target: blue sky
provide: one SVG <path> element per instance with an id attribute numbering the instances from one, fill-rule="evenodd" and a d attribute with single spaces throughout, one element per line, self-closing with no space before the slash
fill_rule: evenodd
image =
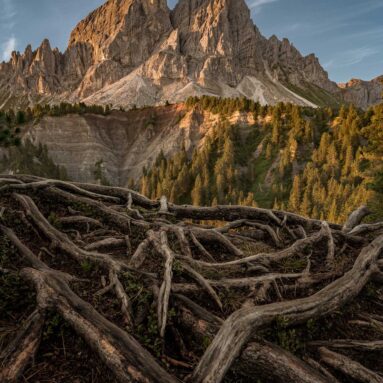
<path id="1" fill-rule="evenodd" d="M 255 23 L 266 37 L 276 34 L 279 38 L 288 37 L 303 54 L 315 53 L 334 81 L 342 82 L 354 77 L 368 80 L 383 73 L 383 0 L 247 0 Z M 70 32 L 77 22 L 98 6 L 102 4 L 104 0 L 0 0 L 0 61 L 8 58 L 10 53 L 14 49 L 22 51 L 29 42 L 35 49 L 46 36 L 53 46 L 58 46 L 62 51 L 66 47 Z M 169 0 L 169 6 L 173 6 L 176 0 Z"/>

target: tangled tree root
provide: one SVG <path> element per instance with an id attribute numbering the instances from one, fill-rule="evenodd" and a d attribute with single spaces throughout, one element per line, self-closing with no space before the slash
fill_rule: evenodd
<path id="1" fill-rule="evenodd" d="M 14 340 L 0 346 L 0 382 L 15 382 L 33 367 L 44 334 L 49 323 L 46 312 L 55 312 L 93 351 L 115 380 L 121 382 L 176 382 L 211 383 L 239 381 L 248 382 L 383 382 L 383 367 L 377 361 L 383 361 L 383 295 L 382 291 L 383 261 L 383 223 L 363 224 L 362 220 L 369 212 L 365 206 L 353 212 L 343 227 L 281 211 L 236 206 L 200 207 L 172 205 L 165 199 L 152 201 L 129 189 L 47 180 L 34 176 L 0 176 L 0 207 L 3 213 L 0 228 L 6 241 L 0 253 L 0 278 L 16 277 L 28 282 L 36 293 L 36 304 L 31 314 L 13 313 L 23 319 L 15 330 Z M 38 378 L 39 370 L 29 375 Z"/>

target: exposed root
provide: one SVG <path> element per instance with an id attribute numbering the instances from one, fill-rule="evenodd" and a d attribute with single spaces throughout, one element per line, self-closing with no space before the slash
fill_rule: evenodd
<path id="1" fill-rule="evenodd" d="M 242 257 L 244 256 L 243 252 L 239 249 L 229 240 L 223 235 L 215 229 L 201 229 L 193 227 L 191 230 L 195 236 L 199 241 L 204 241 L 208 242 L 222 245 L 227 251 L 237 257 Z"/>
<path id="2" fill-rule="evenodd" d="M 377 223 L 373 224 L 362 224 L 355 227 L 347 234 L 351 235 L 358 236 L 383 230 L 383 223 Z"/>
<path id="3" fill-rule="evenodd" d="M 99 194 L 91 192 L 76 186 L 76 185 L 62 181 L 52 180 L 46 180 L 29 183 L 14 183 L 5 185 L 0 188 L 0 192 L 11 191 L 24 191 L 28 189 L 37 190 L 46 188 L 54 186 L 81 195 L 91 198 L 98 199 L 107 202 L 113 202 L 117 203 L 121 201 L 119 198 L 107 195 Z"/>
<path id="4" fill-rule="evenodd" d="M 383 383 L 383 378 L 379 375 L 368 369 L 359 363 L 343 355 L 333 352 L 323 347 L 319 349 L 321 358 L 326 364 L 340 371 L 344 374 L 360 382 L 369 383 Z"/>
<path id="5" fill-rule="evenodd" d="M 197 247 L 201 254 L 211 262 L 216 262 L 212 255 L 208 252 L 205 248 L 198 240 L 195 236 L 191 230 L 190 232 L 190 236 L 194 245 Z"/>
<path id="6" fill-rule="evenodd" d="M 43 310 L 36 310 L 30 315 L 22 325 L 16 337 L 4 351 L 1 356 L 0 371 L 0 381 L 4 383 L 12 383 L 17 381 L 30 361 L 34 358 L 40 344 L 42 330 L 44 323 L 44 314 Z"/>
<path id="7" fill-rule="evenodd" d="M 204 289 L 207 291 L 207 292 L 212 298 L 220 309 L 222 310 L 223 306 L 221 301 L 214 289 L 213 289 L 211 285 L 202 275 L 192 268 L 186 264 L 182 264 L 182 270 L 183 268 L 186 272 L 188 274 Z"/>
<path id="8" fill-rule="evenodd" d="M 342 229 L 343 232 L 348 233 L 353 230 L 356 226 L 360 225 L 363 219 L 367 216 L 371 214 L 371 213 L 367 206 L 363 206 L 351 213 L 347 220 Z"/>
<path id="9" fill-rule="evenodd" d="M 187 261 L 199 267 L 210 268 L 224 268 L 242 265 L 257 262 L 271 262 L 276 263 L 282 260 L 299 254 L 308 247 L 320 241 L 325 235 L 322 230 L 308 238 L 298 240 L 290 247 L 280 251 L 273 253 L 261 253 L 253 255 L 232 261 L 216 263 L 211 263 L 195 260 L 189 260 Z"/>
<path id="10" fill-rule="evenodd" d="M 351 339 L 338 339 L 340 340 L 328 341 L 321 341 L 311 342 L 307 345 L 316 346 L 323 346 L 332 348 L 349 349 L 349 348 L 354 349 L 358 349 L 368 351 L 372 351 L 383 350 L 383 341 L 378 340 L 374 341 L 353 340 Z"/>
<path id="11" fill-rule="evenodd" d="M 305 361 L 311 366 L 315 369 L 322 373 L 322 375 L 326 377 L 331 383 L 339 383 L 339 380 L 334 377 L 329 371 L 318 362 L 309 357 L 304 357 L 304 361 Z"/>
<path id="12" fill-rule="evenodd" d="M 85 245 L 85 250 L 90 251 L 109 251 L 115 248 L 118 248 L 122 246 L 126 246 L 126 241 L 125 239 L 113 238 L 107 238 L 90 244 L 86 246 Z"/>
<path id="13" fill-rule="evenodd" d="M 262 341 L 249 343 L 241 355 L 238 363 L 235 365 L 234 370 L 240 372 L 244 375 L 251 378 L 258 376 L 264 377 L 275 382 L 284 383 L 288 382 L 301 383 L 334 383 L 329 377 L 324 375 L 317 369 L 315 369 L 290 353 L 268 342 Z"/>
<path id="14" fill-rule="evenodd" d="M 132 268 L 136 269 L 140 268 L 146 257 L 149 249 L 150 241 L 149 239 L 145 239 L 147 240 L 142 241 L 131 258 L 129 262 L 129 266 Z"/>
<path id="15" fill-rule="evenodd" d="M 0 233 L 0 282 L 4 281 L 5 287 L 0 286 L 0 295 L 14 290 L 14 285 L 25 279 L 37 293 L 35 311 L 28 317 L 33 308 L 13 318 L 25 318 L 14 342 L 2 340 L 0 327 L 0 382 L 16 381 L 31 365 L 35 356 L 50 359 L 38 349 L 46 311 L 56 313 L 95 353 L 116 382 L 166 382 L 218 383 L 224 380 L 254 382 L 336 383 L 345 381 L 382 382 L 381 369 L 377 360 L 383 351 L 383 341 L 379 338 L 383 331 L 383 246 L 382 223 L 362 224 L 362 219 L 369 213 L 365 206 L 352 214 L 344 227 L 281 211 L 237 206 L 200 207 L 172 205 L 164 198 L 154 202 L 133 191 L 122 188 L 47 180 L 35 176 L 0 176 Z M 322 321 L 331 321 L 331 326 L 323 325 Z"/>
<path id="16" fill-rule="evenodd" d="M 157 307 L 158 321 L 160 332 L 161 337 L 165 337 L 165 331 L 167 322 L 169 302 L 173 275 L 172 269 L 175 256 L 171 249 L 169 247 L 167 236 L 165 232 L 161 232 L 160 235 L 159 242 L 156 247 L 159 253 L 163 256 L 165 260 L 163 281 L 159 291 Z"/>
<path id="17" fill-rule="evenodd" d="M 123 383 L 142 382 L 175 383 L 177 380 L 169 375 L 135 339 L 100 315 L 93 307 L 79 298 L 62 279 L 55 275 L 33 269 L 24 269 L 22 273 L 23 277 L 31 281 L 37 290 L 40 304 L 44 303 L 54 307 L 73 328 L 89 345 L 93 350 L 97 352 L 106 365 L 112 370 L 118 381 Z"/>
<path id="18" fill-rule="evenodd" d="M 70 217 L 66 217 L 58 218 L 57 221 L 60 225 L 64 227 L 76 225 L 84 225 L 86 228 L 88 233 L 91 228 L 101 228 L 102 224 L 97 220 L 93 219 L 89 217 L 81 216 L 68 216 Z"/>
<path id="19" fill-rule="evenodd" d="M 132 329 L 134 324 L 133 324 L 131 304 L 129 298 L 124 289 L 124 288 L 119 279 L 117 273 L 111 271 L 110 276 L 110 280 L 115 290 L 116 294 L 118 298 L 121 302 L 121 310 L 123 314 L 125 320 L 126 326 L 126 328 L 131 329 Z"/>
<path id="20" fill-rule="evenodd" d="M 317 318 L 335 310 L 343 304 L 358 294 L 376 271 L 376 263 L 383 250 L 383 235 L 375 240 L 368 246 L 364 248 L 355 263 L 353 268 L 345 275 L 310 297 L 247 309 L 241 309 L 233 313 L 225 322 L 195 369 L 193 376 L 194 382 L 221 382 L 224 376 L 243 346 L 250 338 L 256 329 L 273 321 L 278 316 L 282 316 L 291 324 L 298 323 L 313 318 Z"/>
<path id="21" fill-rule="evenodd" d="M 335 259 L 335 247 L 334 240 L 332 235 L 331 230 L 327 222 L 323 222 L 322 225 L 323 229 L 325 232 L 328 238 L 327 243 L 328 247 L 328 251 L 326 259 L 326 262 L 329 267 L 333 267 L 333 266 Z"/>

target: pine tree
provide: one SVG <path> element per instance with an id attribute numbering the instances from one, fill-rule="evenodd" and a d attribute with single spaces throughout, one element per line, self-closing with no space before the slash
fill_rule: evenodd
<path id="1" fill-rule="evenodd" d="M 309 189 L 308 191 L 307 187 L 304 193 L 302 202 L 300 210 L 300 213 L 305 216 L 309 217 L 311 212 L 311 207 Z"/>
<path id="2" fill-rule="evenodd" d="M 298 212 L 300 208 L 301 194 L 301 182 L 300 177 L 301 176 L 297 175 L 294 178 L 293 185 L 289 200 L 289 204 L 288 206 L 290 210 L 294 212 Z"/>
<path id="3" fill-rule="evenodd" d="M 351 146 L 350 145 L 347 149 L 346 155 L 344 163 L 342 170 L 342 176 L 344 177 L 348 176 L 351 172 L 352 167 L 353 163 L 353 150 Z"/>
<path id="4" fill-rule="evenodd" d="M 200 175 L 197 175 L 194 186 L 193 191 L 192 189 L 191 196 L 193 205 L 198 206 L 202 206 L 204 202 L 203 193 L 203 188 L 202 181 Z"/>
<path id="5" fill-rule="evenodd" d="M 272 126 L 272 131 L 271 142 L 276 145 L 279 143 L 280 135 L 281 125 L 279 120 L 274 120 Z"/>

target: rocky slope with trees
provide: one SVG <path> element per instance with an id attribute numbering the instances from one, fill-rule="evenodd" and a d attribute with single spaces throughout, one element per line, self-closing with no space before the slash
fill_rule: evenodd
<path id="1" fill-rule="evenodd" d="M 165 194 L 173 203 L 189 203 L 212 206 L 224 203 L 254 205 L 266 208 L 285 208 L 303 215 L 343 223 L 349 211 L 367 203 L 376 214 L 381 214 L 382 160 L 381 155 L 382 105 L 376 106 L 365 112 L 352 107 L 314 109 L 288 104 L 265 106 L 246 99 L 219 99 L 205 96 L 201 98 L 189 98 L 186 103 L 160 107 L 118 111 L 96 106 L 62 104 L 56 107 L 40 106 L 24 111 L 3 113 L 3 119 L 11 121 L 12 129 L 20 132 L 17 138 L 24 143 L 21 149 L 3 149 L 2 172 L 28 173 L 53 178 L 63 177 L 82 182 L 98 182 L 119 186 L 130 186 L 151 198 L 159 198 Z"/>
<path id="2" fill-rule="evenodd" d="M 171 158 L 162 154 L 158 157 L 154 166 L 145 169 L 140 185 L 141 192 L 153 199 L 166 194 L 174 203 L 191 203 L 195 205 L 218 205 L 224 203 L 255 205 L 268 208 L 286 208 L 291 211 L 318 219 L 327 219 L 333 222 L 343 222 L 349 212 L 362 204 L 369 204 L 377 214 L 382 214 L 382 149 L 381 136 L 383 129 L 383 104 L 377 106 L 364 113 L 351 106 L 334 110 L 330 108 L 318 109 L 300 107 L 289 104 L 279 104 L 273 107 L 262 107 L 247 100 L 221 100 L 204 97 L 202 99 L 190 98 L 186 104 L 194 110 L 216 113 L 221 117 L 217 123 L 207 134 L 191 155 L 184 149 Z M 235 111 L 253 114 L 254 124 L 231 124 L 228 118 Z"/>

